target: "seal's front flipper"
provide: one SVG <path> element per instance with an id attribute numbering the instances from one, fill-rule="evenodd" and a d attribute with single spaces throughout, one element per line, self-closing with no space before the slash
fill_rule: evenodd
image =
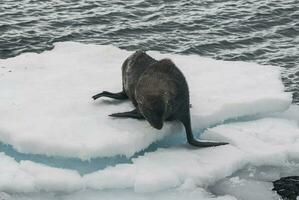
<path id="1" fill-rule="evenodd" d="M 144 119 L 144 118 L 137 109 L 134 109 L 134 110 L 127 112 L 119 113 L 115 113 L 108 116 L 115 117 L 129 118 L 140 119 Z"/>
<path id="2" fill-rule="evenodd" d="M 104 91 L 98 94 L 93 96 L 92 98 L 95 100 L 101 97 L 108 97 L 120 100 L 124 100 L 129 98 L 128 97 L 125 93 L 126 92 L 121 91 L 123 92 L 113 93 L 105 91 Z"/>

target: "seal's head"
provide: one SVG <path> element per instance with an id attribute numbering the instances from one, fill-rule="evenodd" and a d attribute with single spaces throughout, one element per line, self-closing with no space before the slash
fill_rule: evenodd
<path id="1" fill-rule="evenodd" d="M 153 127 L 159 130 L 162 129 L 164 120 L 165 120 L 165 114 L 166 108 L 165 103 L 161 97 L 157 96 L 152 96 L 148 95 L 146 96 L 140 97 L 137 102 L 138 103 L 138 107 L 141 113 L 150 124 Z"/>

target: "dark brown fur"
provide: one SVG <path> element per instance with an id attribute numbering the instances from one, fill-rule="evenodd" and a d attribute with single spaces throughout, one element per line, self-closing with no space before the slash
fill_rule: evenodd
<path id="1" fill-rule="evenodd" d="M 187 140 L 189 144 L 200 147 L 206 147 L 223 145 L 228 143 L 218 142 L 202 142 L 194 139 L 191 127 L 189 99 L 189 92 L 187 83 L 183 74 L 170 59 L 164 59 L 157 61 L 146 54 L 146 52 L 138 51 L 125 60 L 122 69 L 123 91 L 118 93 L 103 92 L 92 97 L 96 99 L 103 96 L 119 99 L 130 99 L 136 108 L 132 111 L 128 112 L 111 114 L 110 116 L 117 117 L 127 117 L 139 119 L 146 119 L 155 129 L 162 129 L 164 121 L 168 121 L 177 120 L 182 122 L 186 130 Z"/>

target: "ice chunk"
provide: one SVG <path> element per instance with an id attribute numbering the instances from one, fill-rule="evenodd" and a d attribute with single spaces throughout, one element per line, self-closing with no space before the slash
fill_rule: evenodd
<path id="1" fill-rule="evenodd" d="M 132 105 L 128 102 L 122 102 L 111 100 L 100 100 L 93 103 L 91 96 L 103 90 L 113 91 L 117 92 L 121 90 L 121 63 L 133 52 L 130 52 L 109 46 L 89 45 L 70 42 L 56 43 L 54 49 L 40 54 L 26 53 L 16 57 L 0 61 L 0 108 L 1 112 L 0 129 L 0 140 L 11 145 L 20 152 L 81 158 L 86 159 L 109 156 L 122 155 L 130 156 L 171 133 L 183 133 L 182 125 L 175 123 L 167 123 L 162 131 L 154 130 L 147 122 L 130 119 L 113 119 L 107 116 L 111 113 L 132 110 Z M 148 53 L 157 58 L 168 57 L 172 59 L 183 72 L 188 80 L 191 94 L 192 114 L 192 120 L 194 131 L 228 119 L 251 115 L 284 110 L 288 107 L 291 101 L 291 95 L 285 92 L 280 79 L 280 68 L 272 66 L 263 66 L 251 63 L 219 61 L 197 56 L 188 56 L 168 54 L 163 55 L 156 52 Z"/>
<path id="2" fill-rule="evenodd" d="M 83 188 L 81 176 L 75 171 L 63 169 L 49 167 L 45 165 L 38 164 L 30 161 L 22 161 L 19 163 L 12 158 L 8 156 L 3 153 L 0 153 L 0 191 L 12 193 L 29 193 L 42 191 L 53 192 L 69 192 L 77 190 Z"/>
<path id="3" fill-rule="evenodd" d="M 80 189 L 82 189 L 82 185 L 81 176 L 75 171 L 49 167 L 45 165 L 38 164 L 30 161 L 21 161 L 20 164 L 20 170 L 24 171 L 25 172 L 33 178 L 35 186 L 36 191 L 57 192 L 71 192 Z"/>
<path id="4" fill-rule="evenodd" d="M 95 189 L 121 189 L 133 187 L 131 186 L 134 185 L 135 179 L 136 169 L 129 164 L 120 164 L 114 167 L 109 167 L 104 170 L 104 171 L 100 170 L 96 172 L 88 174 L 84 176 L 84 181 L 88 188 Z"/>
<path id="5" fill-rule="evenodd" d="M 208 188 L 213 194 L 220 195 L 230 194 L 238 199 L 254 200 L 258 199 L 269 200 L 276 200 L 281 199 L 277 193 L 271 190 L 275 187 L 272 182 L 277 180 L 283 177 L 290 176 L 294 176 L 298 175 L 299 169 L 299 164 L 291 162 L 278 167 L 272 166 L 260 166 L 258 167 L 250 165 L 250 166 L 240 170 L 235 173 L 231 176 L 221 180 L 216 183 Z"/>
<path id="6" fill-rule="evenodd" d="M 272 191 L 273 186 L 271 182 L 265 182 L 247 179 L 241 179 L 238 177 L 232 177 L 230 178 L 226 178 L 217 183 L 216 185 L 211 188 L 210 188 L 213 193 L 219 195 L 223 195 L 228 194 L 233 196 L 237 198 L 237 199 L 256 200 L 280 200 L 279 196 Z"/>
<path id="7" fill-rule="evenodd" d="M 102 192 L 111 191 L 111 192 L 128 190 L 134 195 L 144 195 L 149 196 L 167 191 L 193 191 L 199 188 L 205 188 L 224 178 L 232 175 L 237 171 L 248 165 L 257 166 L 287 166 L 290 159 L 296 158 L 295 154 L 299 153 L 298 147 L 299 139 L 299 125 L 295 120 L 291 122 L 291 114 L 288 120 L 280 117 L 260 119 L 255 121 L 234 123 L 219 126 L 209 129 L 209 134 L 204 134 L 205 138 L 230 141 L 230 145 L 208 148 L 199 149 L 188 146 L 179 146 L 168 148 L 161 148 L 154 152 L 146 153 L 136 158 L 132 159 L 132 163 L 125 164 L 121 164 L 88 174 L 81 176 L 75 171 L 49 167 L 28 161 L 17 162 L 13 159 L 3 154 L 0 154 L 0 191 L 9 192 L 22 192 L 27 193 L 39 191 L 57 192 L 64 191 L 99 190 Z M 278 171 L 273 170 L 269 176 L 263 175 L 261 169 L 259 174 L 253 171 L 248 176 L 255 178 L 264 179 L 262 180 L 245 180 L 246 185 L 251 188 L 255 188 L 255 181 L 270 181 L 276 177 L 285 174 L 285 170 Z M 239 179 L 233 179 L 233 183 L 239 187 L 244 177 L 240 172 Z M 232 191 L 228 194 L 235 195 L 246 194 L 246 191 L 240 188 L 241 193 L 236 194 L 236 190 L 232 190 L 228 187 L 226 191 Z M 262 184 L 262 190 L 266 192 L 267 185 Z M 294 172 L 295 174 L 298 170 L 298 166 Z M 267 192 L 262 195 L 272 194 Z M 291 107 L 291 109 L 296 109 L 296 107 Z"/>
<path id="8" fill-rule="evenodd" d="M 0 192 L 0 200 L 11 200 L 11 199 L 10 195 L 6 194 L 8 193 Z"/>
<path id="9" fill-rule="evenodd" d="M 299 106 L 294 104 L 295 105 L 291 105 L 289 109 L 282 113 L 278 112 L 279 113 L 274 113 L 270 115 L 268 115 L 272 117 L 283 118 L 289 120 L 296 121 L 299 125 Z"/>
<path id="10" fill-rule="evenodd" d="M 62 196 L 61 200 L 96 200 L 100 199 L 111 200 L 183 200 L 181 199 L 188 200 L 199 200 L 197 199 L 204 200 L 238 200 L 233 197 L 228 195 L 216 197 L 208 192 L 201 188 L 197 188 L 193 190 L 169 190 L 161 192 L 148 194 L 135 193 L 129 190 L 112 191 L 93 191 L 79 192 L 66 196 Z"/>
<path id="11" fill-rule="evenodd" d="M 13 192 L 30 192 L 34 191 L 34 185 L 33 178 L 25 172 L 21 170 L 19 170 L 19 166 L 13 158 L 7 156 L 3 153 L 0 153 L 0 191 Z"/>
<path id="12" fill-rule="evenodd" d="M 0 191 L 15 193 L 15 192 L 28 193 L 43 191 L 52 192 L 68 192 L 86 189 L 102 190 L 107 189 L 124 189 L 128 188 L 138 193 L 149 193 L 178 187 L 191 180 L 198 186 L 207 186 L 217 180 L 231 174 L 235 171 L 243 167 L 242 159 L 243 155 L 238 149 L 230 146 L 216 148 L 195 150 L 183 148 L 179 148 L 161 149 L 156 152 L 150 153 L 133 160 L 133 164 L 122 164 L 107 168 L 93 173 L 87 174 L 82 177 L 75 171 L 50 167 L 29 161 L 16 162 L 13 158 L 9 157 L 2 153 L 0 155 L 0 171 Z M 189 183 L 189 188 L 185 184 L 184 189 L 195 189 Z M 228 155 L 231 158 L 227 159 Z"/>
<path id="13" fill-rule="evenodd" d="M 136 192 L 150 192 L 160 190 L 157 186 L 161 184 L 162 189 L 178 187 L 178 186 L 191 187 L 194 185 L 203 187 L 208 186 L 221 179 L 228 176 L 247 165 L 261 166 L 265 165 L 272 166 L 285 166 L 289 160 L 297 159 L 299 151 L 299 124 L 295 121 L 285 120 L 282 113 L 282 118 L 268 118 L 252 121 L 227 124 L 218 126 L 207 130 L 208 134 L 202 136 L 207 139 L 226 141 L 230 143 L 230 145 L 213 148 L 199 149 L 189 149 L 185 147 L 177 148 L 160 149 L 152 153 L 148 153 L 133 160 L 133 163 L 126 165 L 125 171 L 131 168 L 134 178 L 134 185 L 130 180 L 126 184 L 134 188 Z M 110 168 L 99 172 L 92 173 L 88 175 L 87 186 L 94 179 L 99 179 L 108 175 L 116 182 L 117 176 L 111 173 L 114 168 Z M 104 185 L 102 183 L 100 188 L 111 188 L 110 184 Z M 247 183 L 252 186 L 252 181 Z M 297 109 L 297 106 L 290 108 Z M 163 182 L 161 182 L 161 177 L 163 177 Z M 122 182 L 122 177 L 119 182 Z"/>
<path id="14" fill-rule="evenodd" d="M 183 186 L 191 189 L 194 185 L 204 187 L 209 185 L 220 179 L 232 174 L 235 171 L 242 168 L 246 164 L 244 161 L 244 154 L 236 148 L 228 145 L 215 148 L 195 149 L 189 149 L 185 147 L 180 147 L 164 149 L 160 149 L 152 153 L 148 153 L 133 160 L 133 164 L 128 164 L 123 167 L 117 166 L 89 174 L 83 177 L 88 188 L 99 189 L 111 189 L 118 186 L 120 182 L 123 188 L 124 181 L 126 181 L 125 185 L 129 188 L 134 188 L 135 192 L 142 193 L 154 192 Z M 124 179 L 123 176 L 118 176 L 119 173 L 124 174 L 130 174 L 130 178 Z M 117 167 L 121 167 L 121 171 L 117 171 Z M 189 184 L 192 180 L 193 184 Z M 114 181 L 114 185 L 110 183 Z M 98 182 L 97 185 L 93 183 Z"/>
<path id="15" fill-rule="evenodd" d="M 238 200 L 233 197 L 228 195 L 216 197 L 207 192 L 201 188 L 196 188 L 198 189 L 184 191 L 170 190 L 160 193 L 145 194 L 135 193 L 129 190 L 119 190 L 113 191 L 109 190 L 103 191 L 98 191 L 88 190 L 80 191 L 70 194 L 64 194 L 62 195 L 42 193 L 40 194 L 29 194 L 17 195 L 3 199 L 1 199 L 0 195 L 0 200 L 57 200 L 57 199 L 62 200 L 83 200 L 81 199 L 88 200 L 183 200 L 181 199 L 190 200 Z"/>
<path id="16" fill-rule="evenodd" d="M 298 159 L 299 145 L 299 131 L 298 124 L 294 119 L 293 121 L 284 119 L 274 118 L 265 118 L 263 119 L 246 122 L 241 122 L 221 125 L 207 130 L 203 137 L 203 138 L 207 139 L 220 140 L 228 142 L 232 145 L 245 152 L 251 157 L 250 159 L 251 163 L 258 165 L 281 165 L 291 157 L 293 159 Z"/>

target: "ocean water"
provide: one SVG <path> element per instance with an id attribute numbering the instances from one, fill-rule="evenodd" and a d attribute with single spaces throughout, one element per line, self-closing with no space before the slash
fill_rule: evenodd
<path id="1" fill-rule="evenodd" d="M 76 41 L 94 44 L 110 44 L 124 49 L 133 50 L 140 49 L 183 54 L 195 54 L 225 60 L 237 60 L 282 66 L 284 69 L 282 78 L 288 91 L 294 92 L 294 102 L 299 103 L 299 0 L 252 0 L 248 1 L 242 0 L 207 0 L 203 1 L 189 0 L 159 0 L 155 1 L 145 0 L 117 0 L 113 1 L 95 0 L 23 0 L 19 1 L 11 0 L 2 0 L 0 4 L 0 58 L 13 57 L 24 52 L 41 52 L 53 48 L 53 43 L 60 41 Z"/>
<path id="2" fill-rule="evenodd" d="M 123 49 L 132 50 L 140 49 L 187 55 L 194 54 L 221 60 L 242 61 L 275 65 L 283 67 L 282 78 L 287 90 L 294 92 L 294 102 L 299 104 L 299 0 L 238 0 L 207 0 L 203 1 L 189 0 L 152 0 L 115 0 L 111 1 L 97 0 L 0 0 L 0 59 L 14 57 L 25 52 L 41 52 L 52 49 L 55 42 L 74 41 L 90 44 L 109 44 Z M 181 135 L 153 144 L 130 159 L 123 157 L 97 158 L 85 161 L 75 158 L 51 157 L 20 152 L 10 145 L 0 143 L 0 151 L 16 160 L 4 159 L 2 166 L 7 179 L 3 178 L 1 186 L 16 189 L 25 189 L 21 185 L 27 181 L 21 172 L 25 171 L 25 175 L 38 174 L 28 181 L 33 181 L 32 186 L 42 186 L 41 190 L 45 198 L 41 198 L 39 193 L 36 198 L 21 195 L 12 196 L 18 199 L 56 199 L 49 197 L 42 189 L 59 190 L 59 183 L 70 183 L 69 188 L 75 188 L 83 179 L 77 182 L 65 177 L 65 171 L 60 174 L 55 170 L 53 182 L 45 181 L 51 173 L 44 173 L 43 168 L 38 164 L 43 164 L 53 167 L 71 169 L 83 175 L 98 171 L 100 183 L 93 185 L 101 187 L 101 180 L 109 185 L 111 180 L 132 188 L 136 186 L 142 189 L 147 187 L 147 181 L 134 184 L 118 181 L 118 175 L 117 166 L 125 163 L 134 168 L 136 162 L 143 169 L 147 169 L 147 177 L 154 180 L 148 189 L 161 187 L 158 183 L 166 184 L 164 188 L 171 187 L 178 174 L 184 174 L 188 178 L 188 167 L 196 163 L 194 173 L 206 180 L 219 179 L 219 174 L 224 177 L 237 169 L 239 165 L 245 158 L 241 156 L 240 147 L 233 151 L 233 146 L 229 146 L 227 151 L 211 151 L 207 149 L 197 155 L 195 150 L 180 146 L 185 140 L 185 136 Z M 252 140 L 257 142 L 253 145 L 261 144 L 260 149 L 265 146 L 270 154 L 259 160 L 266 162 L 280 164 L 291 158 L 287 151 L 292 152 L 297 160 L 298 151 L 292 149 L 296 140 L 298 131 L 298 108 L 294 109 L 277 116 L 280 123 L 274 119 L 273 123 L 258 125 L 254 123 L 250 127 L 251 118 L 244 118 L 240 129 L 228 129 L 228 134 L 233 130 L 241 130 L 254 133 L 249 141 L 250 145 L 243 145 L 244 137 L 240 137 L 240 145 L 247 147 L 255 153 L 255 149 L 251 148 Z M 241 194 L 248 197 L 248 188 L 253 190 L 257 188 L 256 183 L 264 181 L 258 173 L 254 176 L 258 180 L 251 180 L 246 170 L 235 172 L 231 177 L 220 180 L 211 191 L 215 196 L 229 194 L 236 196 Z M 116 196 L 132 199 L 128 194 L 133 192 L 115 193 L 112 189 L 91 195 L 75 193 L 59 199 L 87 199 L 83 197 L 95 195 L 94 199 L 103 198 L 102 192 L 112 199 Z M 264 170 L 275 179 L 292 172 L 297 173 L 292 165 L 292 169 L 288 168 Z M 245 185 L 234 189 L 230 187 L 235 175 L 245 179 Z M 174 167 L 170 174 L 164 172 L 166 168 L 177 162 L 177 158 L 181 159 L 180 165 Z M 152 169 L 147 160 L 152 163 L 156 163 L 157 176 L 150 173 Z M 289 150 L 277 148 L 276 144 L 269 145 L 272 141 L 284 144 Z M 262 186 L 257 194 L 268 194 L 269 181 L 266 188 Z M 116 167 L 115 174 L 103 170 L 108 166 Z M 197 195 L 206 195 L 205 190 L 200 190 L 194 199 L 201 198 Z M 136 177 L 140 180 L 144 180 L 142 175 L 134 173 L 131 177 Z M 220 164 L 213 162 L 209 163 L 215 154 Z M 0 199 L 15 199 L 4 196 L 0 191 Z M 227 159 L 223 163 L 221 158 L 232 158 L 228 165 Z M 162 181 L 159 176 L 159 172 L 164 175 Z M 241 118 L 228 121 L 233 122 L 237 120 L 241 122 Z M 191 180 L 188 187 L 193 188 Z M 263 172 L 263 167 L 256 172 Z M 261 137 L 253 137 L 259 133 Z M 100 179 L 102 171 L 104 178 Z M 260 154 L 253 154 L 258 158 Z M 297 120 L 293 125 L 291 121 Z M 111 176 L 105 177 L 106 173 Z M 254 81 L 255 77 L 249 80 Z"/>

